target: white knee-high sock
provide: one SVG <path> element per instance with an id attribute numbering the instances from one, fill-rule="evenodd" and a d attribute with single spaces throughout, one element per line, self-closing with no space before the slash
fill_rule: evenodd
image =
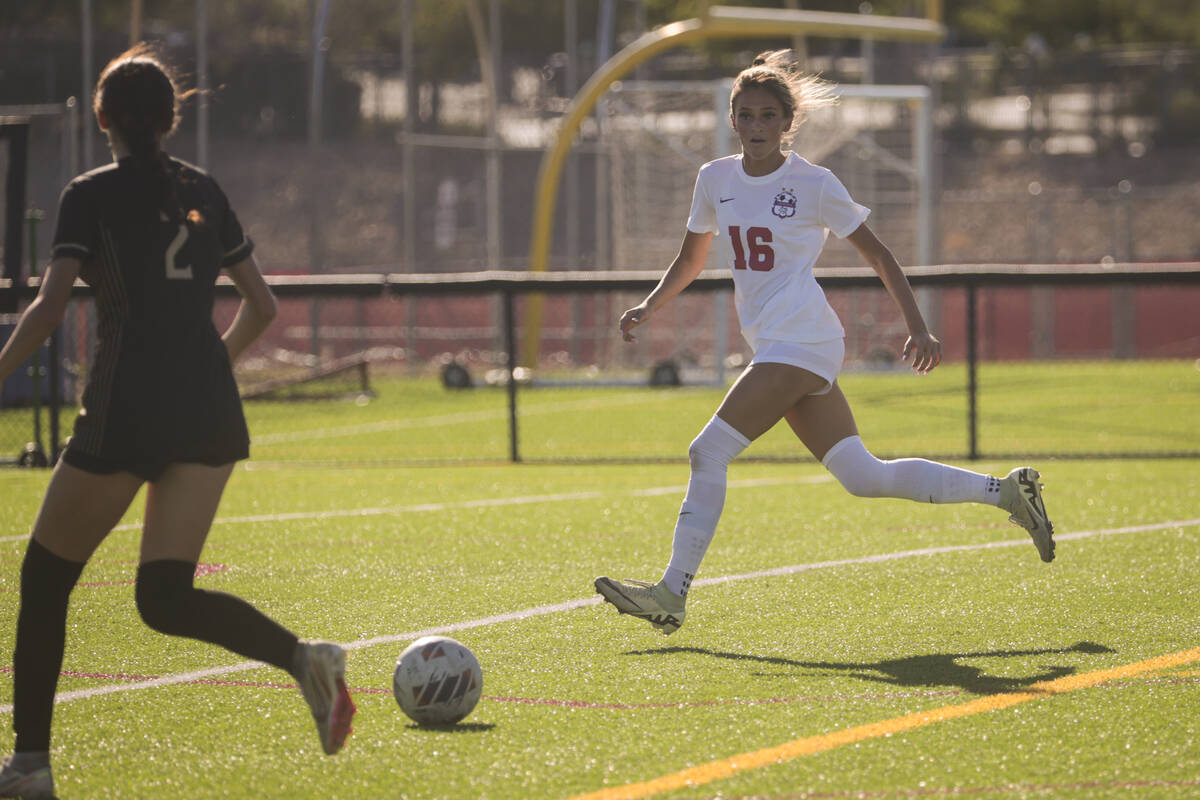
<path id="1" fill-rule="evenodd" d="M 823 464 L 851 494 L 864 497 L 898 497 L 920 502 L 943 503 L 974 502 L 1000 506 L 1000 482 L 995 477 L 923 459 L 879 460 L 866 449 L 858 435 L 840 440 L 830 449 L 822 460 Z"/>
<path id="2" fill-rule="evenodd" d="M 715 532 L 724 505 L 728 464 L 750 444 L 751 441 L 715 414 L 689 447 L 689 458 L 691 469 L 687 491 L 681 507 L 674 532 L 672 556 L 662 580 L 672 592 L 686 597 L 688 590 Z"/>

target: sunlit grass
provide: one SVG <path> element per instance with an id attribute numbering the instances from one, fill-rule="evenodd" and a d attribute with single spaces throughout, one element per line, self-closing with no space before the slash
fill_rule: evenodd
<path id="1" fill-rule="evenodd" d="M 322 756 L 304 704 L 284 673 L 260 667 L 224 675 L 219 681 L 126 691 L 63 703 L 55 711 L 54 760 L 61 797 L 450 798 L 556 798 L 644 780 L 745 752 L 1024 688 L 1042 679 L 1109 669 L 1200 644 L 1200 485 L 1190 460 L 1032 460 L 1044 474 L 1047 504 L 1062 538 L 1054 564 L 1042 564 L 1025 535 L 991 507 L 851 498 L 816 465 L 734 462 L 724 518 L 698 578 L 738 577 L 791 565 L 818 565 L 788 574 L 696 585 L 684 629 L 668 639 L 608 607 L 591 605 L 468 626 L 452 634 L 476 651 L 485 672 L 484 700 L 457 731 L 427 731 L 412 726 L 389 695 L 391 669 L 410 634 L 593 597 L 591 581 L 598 574 L 656 580 L 667 560 L 687 464 L 506 465 L 502 392 L 446 393 L 434 384 L 383 385 L 375 403 L 248 404 L 254 436 L 274 434 L 232 478 L 202 561 L 224 568 L 197 579 L 200 586 L 244 596 L 300 634 L 351 643 L 387 636 L 394 640 L 351 651 L 348 674 L 360 708 L 348 749 L 333 759 Z M 1200 772 L 1200 665 L 1103 685 L 818 753 L 668 794 L 672 797 L 833 797 L 967 794 L 1079 798 L 1188 797 Z M 113 686 L 242 661 L 216 647 L 157 635 L 140 622 L 133 603 L 140 499 L 87 568 L 73 598 L 61 691 Z M 716 391 L 523 394 L 524 424 L 579 452 L 681 452 L 715 405 Z M 911 448 L 926 420 L 932 441 L 949 425 L 910 403 L 958 403 L 952 372 L 945 377 L 849 376 L 846 383 L 870 438 Z M 0 652 L 12 653 L 20 562 L 48 473 L 0 472 Z M 494 464 L 406 467 L 393 464 L 406 457 L 470 452 L 486 444 Z M 412 418 L 495 413 L 499 417 L 410 428 Z M 0 704 L 12 703 L 8 657 L 0 661 Z M 1186 444 L 1197 435 L 1174 419 L 1158 421 Z M 326 440 L 309 438 L 315 430 L 374 425 Z M 328 468 L 316 462 L 344 454 L 363 464 Z M 1017 463 L 992 459 L 975 468 L 1002 474 Z M 1015 368 L 1008 384 L 1015 403 L 1026 384 Z M 905 397 L 888 386 L 919 385 L 927 394 Z M 1064 423 L 1045 432 L 1066 442 L 1073 429 Z M 1186 380 L 1164 364 L 1163 381 Z M 1003 450 L 1026 447 L 1014 432 Z M 554 410 L 567 401 L 597 408 Z"/>

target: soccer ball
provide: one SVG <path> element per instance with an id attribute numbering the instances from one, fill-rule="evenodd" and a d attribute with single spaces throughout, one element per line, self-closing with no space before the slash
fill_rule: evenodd
<path id="1" fill-rule="evenodd" d="M 451 725 L 465 718 L 473 709 L 480 698 L 482 687 L 482 672 L 477 658 L 465 645 L 451 638 L 442 636 L 425 636 L 410 644 L 400 655 L 393 674 L 393 688 L 395 697 L 401 709 L 418 724 L 431 725 Z"/>

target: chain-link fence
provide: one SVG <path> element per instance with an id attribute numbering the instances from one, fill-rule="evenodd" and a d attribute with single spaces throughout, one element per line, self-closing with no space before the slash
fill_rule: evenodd
<path id="1" fill-rule="evenodd" d="M 1180 180 L 1200 163 L 1190 135 L 1200 117 L 1196 53 L 1173 47 L 1108 49 L 1082 44 L 1069 53 L 1038 49 L 957 52 L 879 41 L 869 53 L 853 42 L 811 42 L 808 67 L 847 87 L 876 83 L 924 84 L 932 91 L 935 131 L 929 259 L 923 258 L 913 231 L 913 186 L 885 154 L 907 158 L 912 127 L 907 108 L 877 105 L 876 120 L 863 128 L 860 101 L 845 101 L 831 129 L 815 118 L 798 145 L 801 153 L 833 167 L 854 195 L 875 208 L 874 221 L 907 263 L 1180 258 L 1195 258 L 1200 243 L 1181 220 L 1198 212 L 1194 182 Z M 486 87 L 468 67 L 451 81 L 412 66 L 402 52 L 344 53 L 335 41 L 328 52 L 318 137 L 311 136 L 307 90 L 311 69 L 302 30 L 288 44 L 254 48 L 217 36 L 210 40 L 206 137 L 198 136 L 198 99 L 185 106 L 179 131 L 167 144 L 173 154 L 191 161 L 200 157 L 223 184 L 271 272 L 359 271 L 367 267 L 417 273 L 523 267 L 529 249 L 530 210 L 540 157 L 573 90 L 564 79 L 564 55 L 510 51 L 498 57 L 499 114 L 489 120 Z M 550 262 L 553 268 L 658 267 L 662 257 L 658 243 L 618 257 L 618 225 L 638 203 L 636 171 L 672 167 L 671 191 L 687 200 L 694 166 L 661 159 L 618 138 L 616 124 L 588 124 L 564 173 Z M 719 154 L 709 144 L 725 122 L 714 110 L 711 87 L 734 73 L 751 49 L 790 42 L 749 42 L 745 53 L 672 53 L 640 66 L 638 79 L 614 90 L 604 113 L 618 115 L 639 81 L 694 85 L 671 112 L 688 130 L 670 132 L 682 138 L 708 137 L 704 144 L 687 148 L 705 159 Z M 60 105 L 69 94 L 81 98 L 79 42 L 65 37 L 13 39 L 0 55 L 0 86 L 14 98 Z M 38 137 L 30 161 L 28 202 L 51 213 L 73 163 L 54 137 Z M 108 160 L 104 141 L 86 112 L 72 142 L 91 141 L 76 163 L 85 168 Z M 181 34 L 165 48 L 188 82 L 196 80 L 195 42 Z M 98 35 L 91 75 L 124 45 L 119 34 Z M 686 217 L 658 225 L 673 248 Z M 39 231 L 39 251 L 45 254 L 53 219 Z M 643 117 L 652 128 L 666 115 L 654 110 Z M 829 257 L 849 262 L 855 255 L 835 249 Z"/>

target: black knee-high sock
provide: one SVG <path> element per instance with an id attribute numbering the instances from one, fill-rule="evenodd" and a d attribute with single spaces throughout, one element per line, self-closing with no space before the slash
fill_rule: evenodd
<path id="1" fill-rule="evenodd" d="M 167 634 L 192 638 L 219 645 L 240 655 L 274 665 L 289 672 L 293 671 L 293 657 L 298 640 L 296 636 L 243 600 L 228 594 L 197 589 L 193 585 L 196 564 L 177 560 L 157 560 L 139 565 L 135 595 L 138 609 L 144 621 L 154 630 Z"/>
<path id="2" fill-rule="evenodd" d="M 63 657 L 69 596 L 85 564 L 60 558 L 31 538 L 22 565 L 19 609 L 14 656 L 14 674 L 13 727 L 16 735 L 15 752 L 46 751 L 49 747 L 54 698 Z"/>

